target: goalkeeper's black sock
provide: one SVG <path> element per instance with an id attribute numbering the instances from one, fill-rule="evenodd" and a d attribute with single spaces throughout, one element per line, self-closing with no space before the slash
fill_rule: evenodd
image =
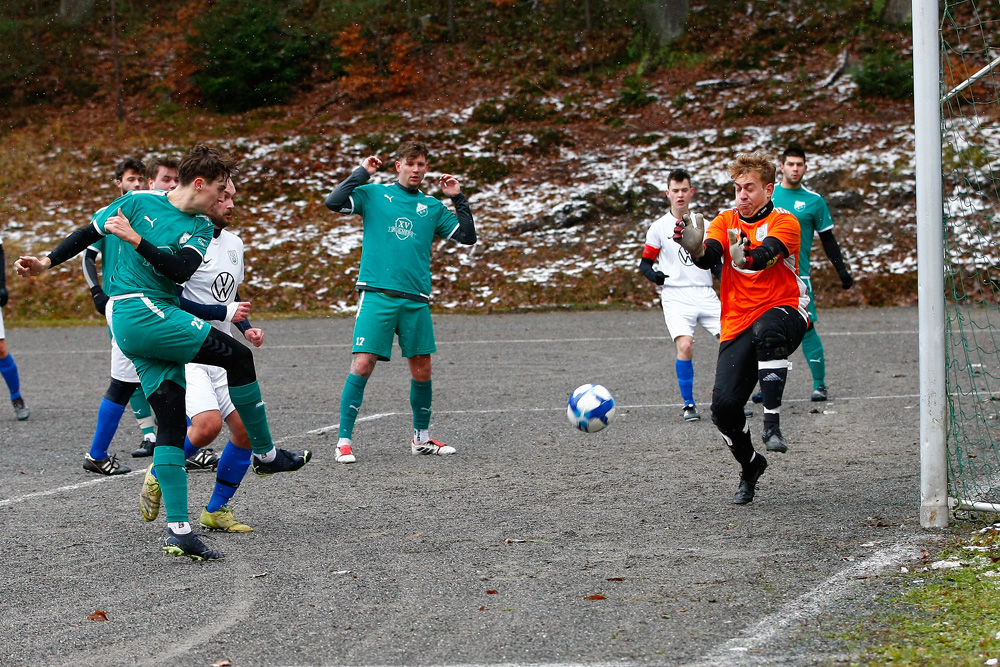
<path id="1" fill-rule="evenodd" d="M 781 406 L 783 393 L 788 374 L 787 359 L 770 362 L 759 362 L 758 377 L 765 411 L 770 411 L 778 412 Z M 765 422 L 768 413 L 765 412 Z"/>

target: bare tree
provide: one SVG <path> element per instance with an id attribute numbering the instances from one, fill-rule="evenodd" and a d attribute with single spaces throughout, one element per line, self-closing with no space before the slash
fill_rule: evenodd
<path id="1" fill-rule="evenodd" d="M 123 121 L 124 117 L 121 74 L 121 60 L 118 45 L 116 10 L 116 6 L 117 0 L 110 0 L 111 8 L 112 50 L 116 99 L 116 115 L 119 123 Z"/>
<path id="2" fill-rule="evenodd" d="M 448 0 L 447 5 L 447 26 L 449 37 L 452 41 L 455 37 L 456 30 L 455 13 L 455 0 Z"/>
<path id="3" fill-rule="evenodd" d="M 647 25 L 662 43 L 669 43 L 684 34 L 686 27 L 686 22 L 690 7 L 689 0 L 653 0 L 642 5 L 642 15 Z"/>

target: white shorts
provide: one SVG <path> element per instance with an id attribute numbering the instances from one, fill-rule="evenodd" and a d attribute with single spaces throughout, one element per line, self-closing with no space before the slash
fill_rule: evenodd
<path id="1" fill-rule="evenodd" d="M 2 308 L 0 308 L 0 340 L 4 340 L 5 338 L 5 332 L 2 312 Z"/>
<path id="2" fill-rule="evenodd" d="M 185 365 L 186 399 L 186 413 L 189 419 L 198 414 L 209 411 L 220 411 L 223 421 L 235 411 L 229 392 L 228 379 L 225 369 L 209 365 L 189 363 Z"/>
<path id="3" fill-rule="evenodd" d="M 110 374 L 113 379 L 123 382 L 139 384 L 140 380 L 134 365 L 132 361 L 123 353 L 112 335 L 111 340 L 111 365 Z"/>
<path id="4" fill-rule="evenodd" d="M 661 305 L 663 309 L 664 319 L 670 335 L 674 341 L 681 336 L 694 336 L 695 328 L 699 324 L 714 336 L 719 336 L 721 329 L 721 303 L 713 288 L 706 287 L 664 287 L 661 292 Z"/>

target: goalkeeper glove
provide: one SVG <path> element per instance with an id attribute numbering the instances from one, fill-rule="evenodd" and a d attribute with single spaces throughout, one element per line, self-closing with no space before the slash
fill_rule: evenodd
<path id="1" fill-rule="evenodd" d="M 700 258 L 704 253 L 704 244 L 705 230 L 704 217 L 699 213 L 689 214 L 684 215 L 677 223 L 674 231 L 673 240 L 683 247 L 694 258 Z"/>
<path id="2" fill-rule="evenodd" d="M 737 268 L 741 269 L 745 267 L 746 263 L 746 254 L 749 249 L 749 239 L 741 238 L 740 232 L 735 229 L 729 229 L 728 234 L 730 245 L 730 254 L 732 258 L 733 265 Z"/>

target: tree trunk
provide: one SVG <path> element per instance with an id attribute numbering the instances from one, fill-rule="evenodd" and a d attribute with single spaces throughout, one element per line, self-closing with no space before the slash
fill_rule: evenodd
<path id="1" fill-rule="evenodd" d="M 66 23 L 73 24 L 77 24 L 81 22 L 86 18 L 93 14 L 95 6 L 95 0 L 60 0 L 59 9 L 59 15 L 61 20 Z"/>
<path id="2" fill-rule="evenodd" d="M 447 5 L 447 26 L 449 39 L 454 40 L 456 33 L 455 10 L 455 0 L 448 0 Z"/>
<path id="3" fill-rule="evenodd" d="M 911 16 L 912 4 L 911 0 L 889 0 L 883 13 L 883 19 L 886 23 L 898 25 L 911 22 Z"/>
<path id="4" fill-rule="evenodd" d="M 116 114 L 118 122 L 121 123 L 124 119 L 123 102 L 122 97 L 121 64 L 120 53 L 118 47 L 118 42 L 116 18 L 116 6 L 117 0 L 111 0 L 111 18 L 112 40 L 112 52 L 114 71 L 114 80 L 116 100 Z"/>
<path id="5" fill-rule="evenodd" d="M 642 14 L 644 21 L 653 34 L 657 36 L 661 43 L 667 44 L 684 34 L 686 27 L 686 22 L 690 6 L 689 0 L 653 0 L 642 5 Z"/>

